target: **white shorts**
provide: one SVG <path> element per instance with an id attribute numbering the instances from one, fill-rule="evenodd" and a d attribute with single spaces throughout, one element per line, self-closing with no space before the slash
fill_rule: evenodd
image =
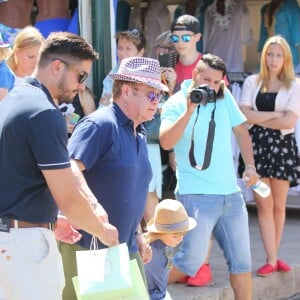
<path id="1" fill-rule="evenodd" d="M 11 229 L 9 233 L 0 232 L 0 299 L 9 300 L 61 300 L 65 282 L 64 277 L 62 261 L 53 232 L 44 228 L 23 228 L 19 229 Z"/>

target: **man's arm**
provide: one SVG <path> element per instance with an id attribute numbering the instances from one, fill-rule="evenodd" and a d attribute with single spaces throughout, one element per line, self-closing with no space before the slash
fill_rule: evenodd
<path id="1" fill-rule="evenodd" d="M 48 186 L 57 204 L 59 209 L 62 213 L 70 222 L 72 224 L 86 231 L 100 239 L 105 245 L 112 246 L 118 244 L 118 232 L 116 228 L 107 222 L 107 216 L 103 208 L 97 204 L 98 201 L 88 187 L 82 173 L 74 162 L 71 162 L 72 167 L 70 168 L 51 170 L 41 170 L 44 176 Z M 99 212 L 97 214 L 92 206 L 99 208 Z"/>
<path id="2" fill-rule="evenodd" d="M 167 127 L 161 127 L 159 136 L 160 144 L 163 149 L 168 150 L 172 149 L 178 142 L 182 136 L 191 116 L 198 105 L 198 104 L 193 103 L 190 101 L 190 97 L 188 95 L 187 100 L 187 108 L 185 112 L 171 125 Z"/>
<path id="3" fill-rule="evenodd" d="M 245 164 L 245 171 L 243 177 L 247 179 L 246 183 L 248 187 L 252 185 L 257 182 L 258 178 L 258 176 L 256 172 L 254 159 L 253 154 L 253 149 L 251 139 L 245 122 L 242 124 L 233 128 L 233 131 L 237 140 L 237 141 L 242 157 Z"/>

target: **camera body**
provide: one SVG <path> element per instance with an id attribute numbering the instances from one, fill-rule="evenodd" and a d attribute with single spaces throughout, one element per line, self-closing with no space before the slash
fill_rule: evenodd
<path id="1" fill-rule="evenodd" d="M 199 87 L 192 89 L 192 90 L 190 94 L 190 98 L 192 103 L 201 104 L 205 105 L 207 103 L 212 103 L 216 101 L 216 92 L 207 85 L 205 83 L 204 85 L 200 85 Z"/>

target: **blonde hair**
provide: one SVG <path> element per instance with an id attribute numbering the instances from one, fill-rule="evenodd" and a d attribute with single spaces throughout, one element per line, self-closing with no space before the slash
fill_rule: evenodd
<path id="1" fill-rule="evenodd" d="M 155 241 L 156 240 L 157 240 L 161 239 L 163 235 L 170 234 L 181 234 L 185 235 L 187 232 L 188 231 L 180 232 L 164 232 L 156 233 L 158 232 L 153 232 L 147 231 L 149 232 L 144 233 L 144 237 L 145 237 L 149 244 Z"/>
<path id="2" fill-rule="evenodd" d="M 10 67 L 13 71 L 16 69 L 15 56 L 15 52 L 20 49 L 33 47 L 38 46 L 43 44 L 44 38 L 42 35 L 35 27 L 31 26 L 27 26 L 19 32 L 16 37 L 14 43 L 13 48 L 8 58 L 7 62 Z"/>
<path id="3" fill-rule="evenodd" d="M 281 35 L 276 35 L 271 37 L 266 41 L 262 50 L 261 56 L 260 73 L 258 77 L 258 81 L 262 81 L 262 86 L 263 88 L 267 87 L 270 79 L 270 75 L 266 60 L 267 55 L 270 45 L 279 44 L 282 49 L 284 56 L 284 62 L 281 70 L 278 77 L 280 81 L 282 81 L 284 87 L 289 88 L 292 82 L 295 78 L 291 51 L 289 46 L 287 42 Z"/>
<path id="4" fill-rule="evenodd" d="M 10 53 L 10 49 L 8 48 L 0 48 L 0 61 L 5 60 L 6 60 Z"/>

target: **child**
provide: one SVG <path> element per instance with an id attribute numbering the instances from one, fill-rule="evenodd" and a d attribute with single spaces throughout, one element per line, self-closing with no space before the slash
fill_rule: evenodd
<path id="1" fill-rule="evenodd" d="M 149 263 L 145 265 L 145 270 L 147 279 L 149 295 L 151 300 L 163 300 L 171 299 L 167 292 L 168 277 L 169 271 L 172 266 L 172 259 L 173 249 L 182 241 L 185 234 L 196 226 L 196 222 L 194 218 L 188 217 L 187 213 L 180 201 L 169 199 L 164 199 L 156 207 L 154 217 L 148 223 L 146 237 L 152 248 L 152 259 Z"/>
<path id="2" fill-rule="evenodd" d="M 15 78 L 13 73 L 10 69 L 6 63 L 6 59 L 9 53 L 9 44 L 4 42 L 2 38 L 2 35 L 0 33 L 0 101 L 4 98 L 13 87 Z"/>

